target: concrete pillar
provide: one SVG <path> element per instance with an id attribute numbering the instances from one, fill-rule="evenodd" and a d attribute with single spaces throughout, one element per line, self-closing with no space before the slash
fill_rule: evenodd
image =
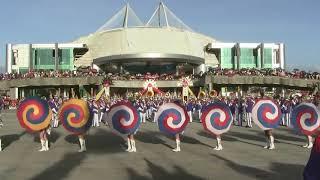
<path id="1" fill-rule="evenodd" d="M 240 67 L 240 58 L 241 54 L 240 45 L 238 42 L 236 45 L 236 49 L 237 63 L 237 68 L 239 71 Z"/>
<path id="2" fill-rule="evenodd" d="M 67 97 L 67 93 L 65 88 L 63 88 L 63 97 Z"/>
<path id="3" fill-rule="evenodd" d="M 94 91 L 93 87 L 90 88 L 91 92 L 90 93 L 92 99 L 94 96 Z"/>
<path id="4" fill-rule="evenodd" d="M 21 97 L 24 98 L 25 96 L 25 90 L 22 88 L 20 89 L 21 93 Z"/>
<path id="5" fill-rule="evenodd" d="M 211 83 L 207 84 L 209 85 L 209 93 L 213 88 L 213 84 Z"/>
<path id="6" fill-rule="evenodd" d="M 264 43 L 261 43 L 260 48 L 260 54 L 261 64 L 261 68 L 264 68 Z"/>
<path id="7" fill-rule="evenodd" d="M 34 69 L 34 60 L 33 55 L 32 44 L 29 44 L 28 51 L 29 49 L 29 69 L 32 70 Z"/>
<path id="8" fill-rule="evenodd" d="M 180 75 L 179 74 L 179 66 L 176 66 L 176 76 Z"/>
<path id="9" fill-rule="evenodd" d="M 58 70 L 59 68 L 59 52 L 58 43 L 55 43 L 55 70 Z"/>
<path id="10" fill-rule="evenodd" d="M 280 67 L 283 69 L 287 68 L 286 67 L 285 52 L 285 46 L 282 42 L 279 46 L 280 61 Z"/>
<path id="11" fill-rule="evenodd" d="M 13 59 L 12 53 L 13 55 L 12 50 L 12 44 L 7 44 L 6 47 L 6 72 L 11 73 L 12 71 L 12 57 Z"/>
<path id="12" fill-rule="evenodd" d="M 75 98 L 75 95 L 74 88 L 71 88 L 71 98 Z"/>

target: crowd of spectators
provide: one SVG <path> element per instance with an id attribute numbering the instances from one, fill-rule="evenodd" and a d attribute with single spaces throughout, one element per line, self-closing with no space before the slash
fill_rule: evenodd
<path id="1" fill-rule="evenodd" d="M 82 77 L 103 76 L 107 77 L 112 80 L 144 80 L 148 79 L 161 80 L 177 80 L 183 77 L 188 76 L 192 79 L 200 78 L 205 75 L 212 75 L 219 76 L 217 75 L 229 76 L 233 76 L 237 75 L 242 76 L 274 76 L 295 78 L 306 79 L 313 79 L 320 80 L 320 72 L 310 72 L 302 71 L 295 69 L 292 71 L 286 71 L 280 68 L 276 69 L 253 69 L 255 68 L 250 69 L 244 68 L 239 70 L 229 69 L 214 68 L 210 68 L 208 72 L 204 73 L 196 74 L 156 74 L 158 73 L 153 74 L 149 73 L 141 74 L 119 73 L 110 73 L 100 72 L 95 69 L 86 69 L 71 71 L 53 71 L 55 70 L 47 71 L 30 71 L 26 73 L 10 73 L 0 74 L 0 80 L 26 79 L 41 77 L 46 78 L 55 78 Z"/>
<path id="2" fill-rule="evenodd" d="M 180 77 L 189 76 L 193 79 L 201 77 L 199 76 L 201 75 L 183 74 L 178 75 L 174 74 L 162 74 L 154 73 L 156 74 L 147 73 L 143 74 L 117 73 L 110 73 L 100 72 L 95 69 L 84 69 L 86 70 L 66 71 L 30 71 L 26 73 L 10 73 L 0 74 L 0 80 L 5 80 L 24 79 L 28 79 L 40 77 L 45 78 L 60 78 L 79 77 L 83 77 L 104 76 L 109 78 L 107 79 L 116 80 L 144 80 L 148 79 L 161 80 L 176 80 L 182 78 Z"/>
<path id="3" fill-rule="evenodd" d="M 242 76 L 272 76 L 287 77 L 291 78 L 308 79 L 313 79 L 320 80 L 320 72 L 302 71 L 298 69 L 295 69 L 291 71 L 286 71 L 280 68 L 273 69 L 269 68 L 263 69 L 257 69 L 253 68 L 249 69 L 247 68 L 243 68 L 239 70 L 230 69 L 212 68 L 207 72 L 207 74 L 212 75 L 216 75 L 233 76 L 237 75 Z"/>

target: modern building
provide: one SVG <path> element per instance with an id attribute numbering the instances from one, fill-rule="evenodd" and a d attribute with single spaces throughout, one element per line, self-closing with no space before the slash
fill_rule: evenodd
<path id="1" fill-rule="evenodd" d="M 238 68 L 285 68 L 285 63 L 284 44 L 280 43 L 226 43 L 211 37 L 195 32 L 181 20 L 166 6 L 161 2 L 147 23 L 143 23 L 128 4 L 119 11 L 101 27 L 95 32 L 87 36 L 81 37 L 73 42 L 65 43 L 39 44 L 7 44 L 7 58 L 6 63 L 7 72 L 25 72 L 29 70 L 73 70 L 80 66 L 90 66 L 107 71 L 151 72 L 156 71 L 176 71 L 177 66 L 183 65 L 195 72 L 206 71 L 207 67 Z"/>
<path id="2" fill-rule="evenodd" d="M 194 31 L 173 13 L 167 6 L 160 2 L 148 22 L 144 23 L 140 20 L 128 3 L 121 9 L 94 33 L 81 37 L 72 42 L 64 43 L 38 44 L 7 44 L 7 49 L 6 68 L 7 72 L 19 72 L 23 73 L 32 70 L 74 70 L 79 67 L 90 66 L 95 69 L 110 72 L 117 72 L 142 73 L 146 72 L 157 73 L 178 73 L 182 70 L 183 72 L 196 73 L 205 72 L 211 67 L 231 68 L 235 69 L 246 68 L 285 68 L 285 48 L 283 43 L 241 43 L 237 42 L 231 43 L 221 41 Z"/>

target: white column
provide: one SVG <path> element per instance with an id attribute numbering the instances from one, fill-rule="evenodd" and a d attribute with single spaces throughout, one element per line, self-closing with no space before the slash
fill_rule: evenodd
<path id="1" fill-rule="evenodd" d="M 21 97 L 23 97 L 24 99 L 25 95 L 25 91 L 22 87 L 21 90 Z"/>
<path id="2" fill-rule="evenodd" d="M 64 87 L 63 89 L 63 97 L 66 97 L 67 95 L 66 89 Z"/>
<path id="3" fill-rule="evenodd" d="M 7 44 L 6 47 L 6 72 L 11 73 L 12 71 L 12 44 Z"/>
<path id="4" fill-rule="evenodd" d="M 282 42 L 279 46 L 280 60 L 280 66 L 283 70 L 284 68 L 285 70 L 286 66 L 285 62 L 286 64 L 285 59 L 285 46 Z"/>

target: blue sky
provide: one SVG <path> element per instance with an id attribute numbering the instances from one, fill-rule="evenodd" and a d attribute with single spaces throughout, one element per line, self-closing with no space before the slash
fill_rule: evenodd
<path id="1" fill-rule="evenodd" d="M 221 41 L 230 42 L 284 42 L 286 45 L 286 53 L 287 63 L 291 66 L 316 69 L 320 72 L 320 13 L 319 9 L 320 5 L 320 0 L 219 0 L 164 0 L 165 4 L 179 17 L 194 30 L 213 37 Z M 0 4 L 0 65 L 4 65 L 5 57 L 5 43 L 42 43 L 65 42 L 71 41 L 80 36 L 93 32 L 106 22 L 115 12 L 122 8 L 125 4 L 125 0 L 14 0 L 2 0 Z M 129 0 L 130 4 L 137 14 L 142 20 L 147 21 L 156 7 L 158 0 Z"/>

